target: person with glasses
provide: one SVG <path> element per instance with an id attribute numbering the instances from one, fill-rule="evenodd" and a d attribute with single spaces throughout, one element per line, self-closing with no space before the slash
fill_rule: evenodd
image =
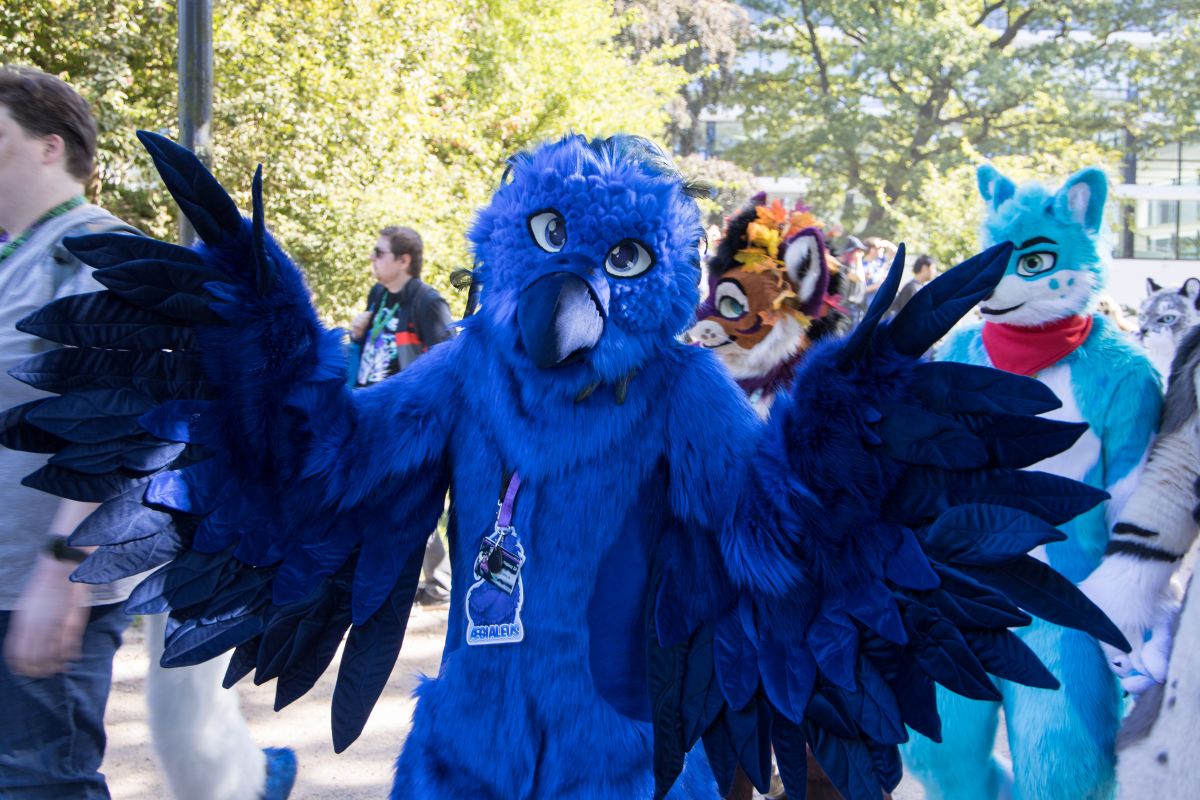
<path id="1" fill-rule="evenodd" d="M 356 316 L 351 325 L 351 340 L 362 345 L 355 385 L 360 388 L 371 385 L 402 371 L 430 347 L 448 338 L 451 318 L 447 303 L 433 288 L 420 279 L 423 260 L 423 244 L 420 235 L 410 227 L 390 226 L 381 230 L 371 256 L 372 269 L 377 282 L 368 295 L 367 308 Z"/>
<path id="2" fill-rule="evenodd" d="M 451 317 L 448 305 L 436 290 L 420 279 L 423 262 L 423 241 L 416 231 L 408 227 L 390 226 L 381 230 L 371 255 L 372 269 L 377 282 L 368 295 L 367 308 L 356 316 L 351 325 L 351 340 L 361 347 L 354 385 L 359 388 L 367 387 L 401 372 L 431 347 L 449 338 Z M 423 568 L 423 580 L 416 599 L 420 605 L 439 606 L 448 604 L 450 596 L 450 559 L 440 536 L 435 532 L 429 537 Z"/>

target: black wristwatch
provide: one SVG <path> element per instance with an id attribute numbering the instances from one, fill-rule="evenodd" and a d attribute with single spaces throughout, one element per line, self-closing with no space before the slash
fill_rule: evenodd
<path id="1" fill-rule="evenodd" d="M 87 551 L 68 545 L 66 537 L 57 536 L 51 536 L 46 545 L 45 551 L 58 561 L 81 563 L 89 556 Z"/>

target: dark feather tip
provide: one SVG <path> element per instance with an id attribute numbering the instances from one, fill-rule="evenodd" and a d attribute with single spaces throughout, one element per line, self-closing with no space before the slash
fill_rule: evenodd
<path id="1" fill-rule="evenodd" d="M 164 183 L 202 240 L 209 244 L 218 244 L 236 237 L 240 233 L 242 221 L 236 205 L 219 183 L 192 152 L 163 136 L 146 131 L 138 131 L 137 136 L 151 156 Z"/>

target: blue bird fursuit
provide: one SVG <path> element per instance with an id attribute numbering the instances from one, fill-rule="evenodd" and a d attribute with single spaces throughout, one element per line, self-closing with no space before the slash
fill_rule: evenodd
<path id="1" fill-rule="evenodd" d="M 441 671 L 420 686 L 411 730 L 397 763 L 392 798 L 715 799 L 728 790 L 737 766 L 765 788 L 773 748 L 793 797 L 803 796 L 806 744 L 847 799 L 874 800 L 897 784 L 907 727 L 939 737 L 935 684 L 977 699 L 999 699 L 993 677 L 1051 688 L 1057 681 L 1009 629 L 1039 616 L 1124 645 L 1118 630 L 1067 581 L 1026 552 L 1063 536 L 1055 529 L 1104 497 L 1081 483 L 1020 469 L 1072 444 L 1081 426 L 1036 419 L 1059 402 L 1041 383 L 983 367 L 922 362 L 919 357 L 1002 278 L 1012 247 L 1003 243 L 953 269 L 921 292 L 892 323 L 880 322 L 903 274 L 902 254 L 865 320 L 851 336 L 816 343 L 764 423 L 710 351 L 679 342 L 697 308 L 699 214 L 688 186 L 662 151 L 641 137 L 565 138 L 519 155 L 470 231 L 480 306 L 452 338 L 395 378 L 356 393 L 346 390 L 343 334 L 320 325 L 300 273 L 265 230 L 260 169 L 248 220 L 192 154 L 160 136 L 140 134 L 162 178 L 203 241 L 192 249 L 127 235 L 86 236 L 68 242 L 107 290 L 57 301 L 24 320 L 22 328 L 63 344 L 15 369 L 17 377 L 54 394 L 6 412 L 3 442 L 54 454 L 28 484 L 101 506 L 72 539 L 98 548 L 74 577 L 92 583 L 154 569 L 128 601 L 133 613 L 171 612 L 163 663 L 194 664 L 234 650 L 226 681 L 276 679 L 278 709 L 310 690 L 346 638 L 331 709 L 335 749 L 354 741 L 388 678 L 404 636 L 425 544 L 449 490 L 455 582 Z"/>

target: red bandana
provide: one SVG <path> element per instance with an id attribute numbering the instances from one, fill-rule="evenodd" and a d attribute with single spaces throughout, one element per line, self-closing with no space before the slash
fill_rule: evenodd
<path id="1" fill-rule="evenodd" d="M 986 322 L 983 327 L 982 336 L 987 353 L 993 365 L 1003 370 L 1027 376 L 1031 376 L 1061 360 L 1078 348 L 1089 337 L 1094 319 L 1090 316 L 1070 316 L 1039 327 L 1026 327 L 994 322 Z"/>

